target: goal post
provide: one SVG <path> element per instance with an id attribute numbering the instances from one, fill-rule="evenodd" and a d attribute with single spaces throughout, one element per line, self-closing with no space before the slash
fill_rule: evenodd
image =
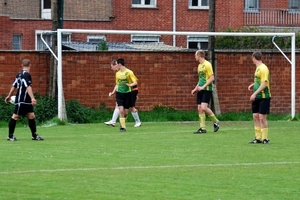
<path id="1" fill-rule="evenodd" d="M 57 59 L 58 63 L 57 70 L 58 96 L 58 118 L 62 120 L 64 119 L 65 115 L 63 112 L 63 83 L 62 66 L 63 68 L 62 61 L 62 36 L 65 34 L 79 33 L 86 34 L 107 34 L 112 35 L 116 34 L 121 35 L 119 34 L 126 35 L 156 35 L 173 36 L 173 39 L 174 40 L 175 36 L 201 36 L 205 37 L 210 36 L 241 36 L 239 37 L 248 36 L 260 36 L 291 37 L 291 58 L 290 60 L 276 44 L 272 39 L 272 42 L 276 47 L 283 55 L 288 61 L 291 65 L 291 118 L 293 119 L 295 116 L 295 90 L 296 92 L 295 83 L 295 78 L 296 70 L 295 72 L 296 55 L 295 51 L 296 45 L 296 34 L 293 32 L 288 33 L 262 32 L 256 33 L 258 32 L 183 32 L 161 31 L 141 31 L 119 30 L 99 30 L 77 29 L 57 29 L 57 46 L 58 50 Z M 176 43 L 173 41 L 173 46 Z"/>

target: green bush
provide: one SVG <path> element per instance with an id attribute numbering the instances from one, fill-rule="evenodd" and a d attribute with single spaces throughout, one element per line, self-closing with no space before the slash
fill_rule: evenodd
<path id="1" fill-rule="evenodd" d="M 215 45 L 215 49 L 276 49 L 272 42 L 272 36 L 221 36 L 217 36 L 216 39 Z M 274 40 L 276 44 L 280 47 L 284 49 L 290 49 L 291 43 L 291 38 L 289 37 L 276 37 Z M 244 28 L 237 29 L 235 30 L 231 29 L 227 29 L 223 32 L 265 32 L 256 27 L 242 27 Z M 300 48 L 300 33 L 296 33 L 296 48 Z"/>
<path id="2" fill-rule="evenodd" d="M 45 124 L 51 124 L 64 125 L 68 123 L 84 124 L 89 123 L 102 123 L 111 119 L 113 110 L 107 109 L 105 103 L 100 104 L 99 108 L 92 108 L 83 106 L 76 100 L 70 100 L 66 102 L 67 121 L 58 119 L 57 114 L 57 100 L 46 96 L 42 96 L 35 94 L 38 103 L 35 109 L 36 121 L 38 125 Z M 170 106 L 164 106 L 160 104 L 155 106 L 151 111 L 139 111 L 139 116 L 142 122 L 155 122 L 178 121 L 199 121 L 199 118 L 197 109 L 188 111 L 177 110 Z M 221 121 L 252 121 L 252 112 L 228 112 L 216 116 Z M 7 125 L 15 107 L 11 104 L 6 104 L 4 101 L 5 97 L 3 95 L 0 99 L 0 127 L 7 126 Z M 300 117 L 298 114 L 294 119 L 291 119 L 289 114 L 268 114 L 268 120 L 298 120 Z M 23 125 L 27 126 L 28 122 L 27 117 L 21 117 L 18 123 L 18 126 Z M 135 122 L 129 110 L 127 122 Z M 210 120 L 208 116 L 207 118 L 208 122 Z"/>

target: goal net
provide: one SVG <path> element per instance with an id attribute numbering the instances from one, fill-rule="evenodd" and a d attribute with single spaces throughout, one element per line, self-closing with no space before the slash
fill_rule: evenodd
<path id="1" fill-rule="evenodd" d="M 137 105 L 142 110 L 149 110 L 158 105 L 169 106 L 176 109 L 189 110 L 195 110 L 195 98 L 190 93 L 197 82 L 197 62 L 195 62 L 194 54 L 197 49 L 207 50 L 208 37 L 232 36 L 237 37 L 258 37 L 262 36 L 277 37 L 287 37 L 291 39 L 290 51 L 288 57 L 273 40 L 269 40 L 276 47 L 274 52 L 281 57 L 290 70 L 288 75 L 291 81 L 287 89 L 291 92 L 287 94 L 291 101 L 286 106 L 290 108 L 291 118 L 295 118 L 295 33 L 255 32 L 182 32 L 154 31 L 136 31 L 68 29 L 57 29 L 57 65 L 58 97 L 58 119 L 66 119 L 64 100 L 76 99 L 86 106 L 97 107 L 104 102 L 112 109 L 115 105 L 114 97 L 109 98 L 108 93 L 114 88 L 114 74 L 110 68 L 111 61 L 120 57 L 124 58 L 126 67 L 133 70 L 139 80 L 140 93 Z M 229 70 L 227 61 L 221 60 L 222 56 L 218 51 L 214 65 L 215 75 L 215 84 L 218 89 L 220 106 L 222 111 L 244 111 L 250 109 L 249 98 L 251 94 L 247 93 L 247 87 L 253 80 L 255 65 L 246 59 L 251 57 L 253 49 L 242 49 L 240 55 L 238 50 L 230 55 L 239 55 L 239 57 L 232 58 L 234 67 L 240 65 L 244 67 L 233 72 Z M 240 78 L 226 82 L 231 74 L 227 73 L 233 73 Z M 272 93 L 272 85 L 276 80 L 272 79 L 271 86 Z M 267 53 L 270 59 L 274 57 Z"/>

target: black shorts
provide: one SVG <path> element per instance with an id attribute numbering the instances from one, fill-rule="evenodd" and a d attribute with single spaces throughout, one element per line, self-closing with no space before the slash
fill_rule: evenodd
<path id="1" fill-rule="evenodd" d="M 255 99 L 252 103 L 252 113 L 267 114 L 269 114 L 270 110 L 270 104 L 271 98 L 263 98 L 261 99 Z"/>
<path id="2" fill-rule="evenodd" d="M 131 98 L 130 103 L 130 107 L 135 107 L 136 99 L 137 101 L 138 90 L 135 90 L 131 91 L 130 96 Z"/>
<path id="3" fill-rule="evenodd" d="M 131 93 L 130 92 L 128 93 L 122 93 L 116 92 L 116 101 L 118 106 L 122 106 L 126 109 L 129 109 L 131 102 L 131 95 L 130 97 Z"/>
<path id="4" fill-rule="evenodd" d="M 34 112 L 34 108 L 33 108 L 32 104 L 16 104 L 14 110 L 14 114 L 25 116 L 29 113 L 30 113 Z"/>
<path id="5" fill-rule="evenodd" d="M 212 95 L 212 91 L 202 90 L 200 91 L 198 91 L 197 94 L 197 104 L 201 104 L 202 102 L 207 103 L 209 103 Z"/>

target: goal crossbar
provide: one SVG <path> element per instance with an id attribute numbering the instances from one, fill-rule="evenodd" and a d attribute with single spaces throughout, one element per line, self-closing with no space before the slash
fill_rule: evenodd
<path id="1" fill-rule="evenodd" d="M 295 76 L 296 72 L 295 69 L 296 55 L 295 51 L 296 45 L 295 46 L 296 40 L 296 35 L 294 32 L 286 33 L 281 33 L 267 32 L 263 33 L 247 32 L 184 32 L 162 31 L 140 31 L 118 30 L 100 30 L 78 29 L 57 29 L 57 44 L 58 52 L 57 59 L 58 63 L 57 70 L 58 95 L 58 118 L 63 119 L 64 114 L 62 113 L 63 101 L 62 94 L 63 96 L 62 72 L 62 34 L 74 33 L 105 34 L 139 34 L 152 35 L 150 34 L 159 35 L 171 35 L 176 36 L 180 35 L 199 36 L 268 36 L 291 37 L 291 61 L 283 54 L 285 58 L 291 65 L 291 118 L 293 119 L 295 116 L 295 90 L 296 92 L 295 83 Z M 280 52 L 283 53 L 281 49 L 273 41 L 273 43 Z"/>

